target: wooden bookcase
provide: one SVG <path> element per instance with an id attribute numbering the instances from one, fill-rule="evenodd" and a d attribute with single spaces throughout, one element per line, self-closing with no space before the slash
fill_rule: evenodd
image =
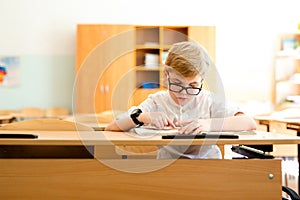
<path id="1" fill-rule="evenodd" d="M 140 104 L 149 94 L 157 92 L 157 91 L 166 89 L 166 85 L 163 81 L 163 65 L 168 51 L 172 44 L 183 41 L 193 40 L 203 45 L 215 61 L 215 27 L 211 26 L 135 26 L 136 38 L 135 43 L 136 55 L 135 59 L 136 79 L 136 89 L 133 96 L 132 101 L 134 105 Z M 154 55 L 157 58 L 155 59 L 151 59 Z M 149 60 L 147 56 L 150 56 L 150 60 L 148 64 Z M 157 62 L 151 62 L 153 60 Z"/>
<path id="2" fill-rule="evenodd" d="M 77 73 L 75 108 L 75 113 L 96 113 L 108 110 L 127 110 L 130 106 L 139 104 L 150 94 L 165 89 L 163 81 L 163 64 L 169 49 L 173 43 L 184 41 L 193 40 L 203 45 L 207 50 L 211 57 L 215 60 L 215 26 L 156 26 L 93 24 L 82 24 L 77 26 L 76 75 Z M 117 55 L 118 50 L 123 48 L 126 45 L 128 50 L 125 54 Z M 107 57 L 114 55 L 113 60 L 109 63 Z M 216 74 L 212 73 L 210 78 L 213 79 Z M 100 76 L 99 71 L 104 71 Z M 85 71 L 81 69 L 90 69 Z"/>
<path id="3" fill-rule="evenodd" d="M 296 33 L 292 33 L 282 34 L 278 37 L 277 48 L 274 64 L 273 83 L 273 103 L 276 111 L 281 110 L 288 108 L 300 107 L 300 46 L 299 48 L 300 40 L 300 32 Z"/>
<path id="4" fill-rule="evenodd" d="M 148 95 L 157 91 L 165 89 L 165 85 L 163 82 L 163 67 L 164 61 L 167 55 L 167 52 L 173 43 L 184 41 L 188 41 L 188 27 L 183 27 L 151 26 L 136 26 L 135 29 L 136 35 L 135 46 L 136 56 L 135 60 L 136 80 L 136 90 L 133 96 L 133 102 L 136 106 L 143 101 Z"/>

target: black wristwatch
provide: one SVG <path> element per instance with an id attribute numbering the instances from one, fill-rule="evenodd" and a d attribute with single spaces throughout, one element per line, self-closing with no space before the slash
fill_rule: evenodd
<path id="1" fill-rule="evenodd" d="M 139 121 L 137 118 L 142 112 L 142 110 L 140 109 L 137 109 L 133 110 L 133 111 L 130 116 L 133 121 L 136 125 L 140 126 L 144 125 L 144 123 Z"/>

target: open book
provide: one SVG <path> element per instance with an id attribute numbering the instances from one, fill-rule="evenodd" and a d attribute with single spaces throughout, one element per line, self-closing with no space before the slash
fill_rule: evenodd
<path id="1" fill-rule="evenodd" d="M 134 129 L 137 134 L 141 136 L 152 136 L 157 135 L 164 136 L 173 135 L 177 135 L 179 134 L 178 129 L 175 129 L 171 127 L 165 127 L 162 129 L 157 129 L 156 127 L 150 126 L 143 126 Z M 204 133 L 208 135 L 211 134 L 224 134 L 246 135 L 255 135 L 256 133 L 257 132 L 250 130 L 252 131 L 244 131 L 226 132 L 203 132 L 199 134 L 202 134 Z"/>
<path id="2" fill-rule="evenodd" d="M 146 136 L 161 135 L 161 136 L 166 135 L 177 135 L 178 133 L 178 129 L 175 129 L 171 127 L 165 127 L 162 129 L 157 129 L 156 127 L 152 126 L 143 126 L 134 129 L 137 134 L 142 136 Z"/>

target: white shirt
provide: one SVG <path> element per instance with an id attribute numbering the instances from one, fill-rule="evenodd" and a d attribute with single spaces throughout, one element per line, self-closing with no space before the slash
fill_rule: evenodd
<path id="1" fill-rule="evenodd" d="M 178 105 L 174 101 L 171 97 L 168 91 L 160 91 L 154 94 L 149 95 L 147 99 L 138 106 L 143 112 L 163 112 L 174 122 L 182 120 L 198 119 L 217 118 L 221 118 L 225 117 L 234 116 L 236 113 L 241 112 L 239 108 L 227 105 L 223 99 L 206 90 L 202 90 L 199 95 L 194 97 L 186 104 L 182 106 Z M 222 157 L 220 150 L 216 145 L 204 145 L 200 146 L 163 146 L 159 147 L 158 152 L 158 159 L 175 159 L 181 157 L 185 157 L 195 159 L 218 158 Z M 138 107 L 134 107 L 130 108 L 127 114 L 129 116 L 132 111 Z"/>

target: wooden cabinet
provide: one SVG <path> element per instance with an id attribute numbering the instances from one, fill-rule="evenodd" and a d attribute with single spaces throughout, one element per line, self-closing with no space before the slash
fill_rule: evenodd
<path id="1" fill-rule="evenodd" d="M 278 37 L 277 49 L 275 57 L 274 67 L 273 82 L 273 103 L 276 110 L 281 110 L 287 108 L 296 107 L 300 107 L 300 49 L 299 45 L 300 41 L 300 33 L 290 33 L 288 34 L 283 34 Z"/>
<path id="2" fill-rule="evenodd" d="M 211 57 L 215 60 L 215 27 L 211 26 L 146 26 L 124 25 L 95 25 L 77 25 L 77 32 L 76 79 L 76 86 L 75 113 L 86 113 L 101 112 L 107 110 L 127 110 L 130 106 L 139 104 L 150 94 L 167 88 L 163 82 L 163 65 L 169 49 L 173 43 L 184 41 L 193 40 L 203 45 L 207 50 Z M 216 74 L 213 69 L 209 79 L 214 83 Z M 214 86 L 211 86 L 212 91 Z"/>
<path id="3" fill-rule="evenodd" d="M 129 96 L 134 88 L 133 81 L 133 74 L 132 69 L 134 65 L 134 35 L 133 26 L 129 25 L 99 25 L 78 25 L 77 27 L 76 82 L 75 86 L 76 90 L 75 109 L 75 113 L 98 113 L 107 110 L 126 110 L 130 104 L 131 105 Z"/>

